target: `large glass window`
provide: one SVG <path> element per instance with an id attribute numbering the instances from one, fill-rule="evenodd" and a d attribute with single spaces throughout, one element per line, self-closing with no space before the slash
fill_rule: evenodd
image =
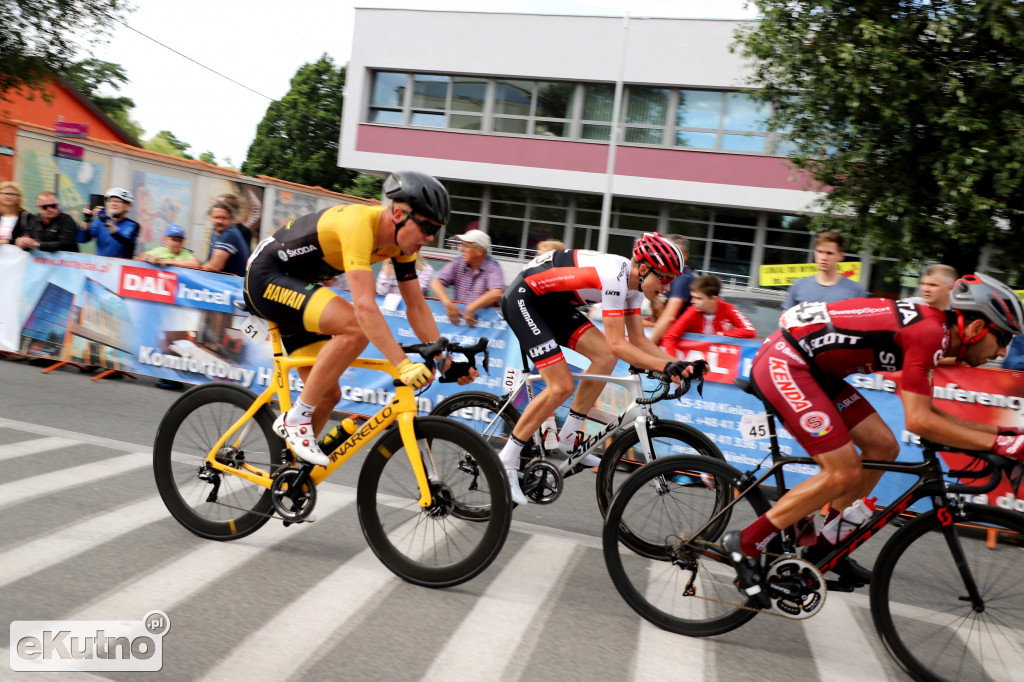
<path id="1" fill-rule="evenodd" d="M 587 84 L 583 86 L 584 92 L 581 135 L 582 139 L 601 140 L 610 140 L 611 126 L 614 98 L 614 86 L 610 84 Z M 601 122 L 608 122 L 608 124 L 601 124 Z"/>
<path id="2" fill-rule="evenodd" d="M 671 89 L 632 86 L 628 89 L 625 116 L 625 141 L 629 142 L 659 145 L 663 143 Z"/>

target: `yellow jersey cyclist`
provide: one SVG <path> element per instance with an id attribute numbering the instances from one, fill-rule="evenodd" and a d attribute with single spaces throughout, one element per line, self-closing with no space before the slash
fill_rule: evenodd
<path id="1" fill-rule="evenodd" d="M 305 385 L 290 411 L 279 416 L 273 426 L 301 460 L 325 467 L 331 461 L 319 448 L 316 437 L 341 398 L 340 376 L 371 342 L 396 367 L 403 382 L 417 389 L 433 379 L 427 367 L 406 357 L 377 304 L 371 264 L 390 258 L 393 263 L 400 292 L 406 304 L 407 320 L 421 342 L 435 342 L 441 334 L 417 280 L 415 262 L 418 251 L 433 240 L 451 216 L 450 199 L 443 185 L 432 176 L 412 171 L 392 172 L 383 184 L 383 206 L 340 205 L 295 219 L 258 245 L 249 261 L 244 284 L 244 298 L 251 311 L 278 324 L 286 351 L 318 354 L 314 365 L 296 370 Z M 351 304 L 321 283 L 345 272 L 353 299 Z M 459 383 L 468 383 L 476 373 L 464 363 L 451 374 L 462 373 Z"/>

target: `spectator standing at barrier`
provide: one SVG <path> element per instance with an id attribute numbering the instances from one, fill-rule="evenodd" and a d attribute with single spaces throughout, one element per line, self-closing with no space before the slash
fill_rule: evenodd
<path id="1" fill-rule="evenodd" d="M 172 223 L 166 229 L 162 246 L 156 247 L 140 255 L 139 260 L 155 265 L 172 265 L 182 267 L 200 267 L 201 263 L 194 253 L 184 247 L 186 233 L 183 227 Z"/>
<path id="2" fill-rule="evenodd" d="M 929 305 L 944 310 L 949 308 L 951 292 L 958 278 L 957 272 L 953 267 L 942 264 L 932 264 L 923 271 L 919 287 L 919 295 L 905 299 L 915 303 Z"/>
<path id="3" fill-rule="evenodd" d="M 20 186 L 12 181 L 0 183 L 0 244 L 13 244 L 15 230 L 25 231 L 33 217 L 22 205 L 22 194 Z"/>
<path id="4" fill-rule="evenodd" d="M 80 245 L 96 239 L 96 256 L 132 259 L 141 228 L 138 223 L 128 218 L 127 214 L 135 200 L 133 194 L 124 188 L 112 187 L 105 193 L 105 203 L 103 207 L 97 206 L 86 212 L 93 217 L 92 221 L 83 225 L 76 234 L 76 240 Z"/>
<path id="5" fill-rule="evenodd" d="M 39 214 L 31 219 L 28 226 L 18 226 L 12 235 L 14 244 L 26 250 L 37 249 L 46 252 L 64 251 L 77 252 L 78 248 L 76 239 L 78 227 L 76 219 L 61 211 L 57 197 L 53 192 L 45 191 L 38 194 L 36 204 Z"/>
<path id="6" fill-rule="evenodd" d="M 690 254 L 688 239 L 681 235 L 667 235 L 667 239 L 675 243 L 682 253 L 684 260 L 683 273 L 674 279 L 670 286 L 666 302 L 659 310 L 652 304 L 655 315 L 655 323 L 650 335 L 652 341 L 658 344 L 666 330 L 687 308 L 690 304 L 691 298 L 691 284 L 694 279 L 694 273 L 685 263 Z"/>
<path id="7" fill-rule="evenodd" d="M 691 287 L 691 305 L 679 316 L 662 337 L 661 346 L 669 355 L 676 355 L 682 335 L 686 333 L 710 334 L 738 338 L 755 338 L 756 331 L 752 323 L 733 306 L 719 297 L 722 286 L 721 280 L 715 276 L 703 276 L 693 280 Z"/>
<path id="8" fill-rule="evenodd" d="M 393 263 L 390 259 L 383 262 L 375 284 L 377 295 L 400 294 L 400 290 Z M 433 267 L 423 259 L 422 255 L 418 253 L 415 263 L 416 271 L 421 290 L 425 292 L 429 289 L 433 274 Z M 336 278 L 336 279 L 344 277 L 344 273 Z"/>
<path id="9" fill-rule="evenodd" d="M 234 217 L 230 206 L 224 203 L 218 202 L 211 207 L 208 212 L 214 231 L 211 237 L 210 246 L 206 262 L 201 265 L 204 270 L 234 274 L 240 276 L 244 276 L 246 272 L 246 265 L 250 252 L 242 234 L 233 223 Z"/>
<path id="10" fill-rule="evenodd" d="M 795 280 L 789 289 L 782 307 L 786 310 L 802 302 L 837 302 L 867 296 L 863 287 L 839 272 L 838 266 L 846 257 L 843 236 L 837 232 L 827 231 L 819 234 L 815 241 L 814 255 L 818 270 L 816 274 Z"/>
<path id="11" fill-rule="evenodd" d="M 248 226 L 241 222 L 237 222 L 241 206 L 240 200 L 238 196 L 232 193 L 224 193 L 216 197 L 215 203 L 223 203 L 230 207 L 232 216 L 236 221 L 233 225 L 239 232 L 242 236 L 246 246 L 251 249 L 252 243 L 252 231 Z"/>
<path id="12" fill-rule="evenodd" d="M 471 328 L 476 322 L 475 310 L 496 304 L 501 298 L 504 291 L 504 279 L 500 264 L 491 255 L 491 238 L 480 229 L 473 229 L 455 237 L 461 241 L 462 257 L 445 265 L 431 284 L 431 289 L 444 306 L 452 324 L 458 324 L 462 320 Z M 448 296 L 447 286 L 454 286 L 454 299 Z M 465 302 L 465 313 L 461 311 L 455 301 Z"/>

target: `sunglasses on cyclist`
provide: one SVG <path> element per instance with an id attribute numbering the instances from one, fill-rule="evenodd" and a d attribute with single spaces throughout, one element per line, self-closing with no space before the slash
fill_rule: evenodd
<path id="1" fill-rule="evenodd" d="M 1013 334 L 1004 330 L 998 328 L 994 325 L 990 323 L 988 328 L 995 337 L 1000 348 L 1005 348 L 1010 344 L 1013 338 Z"/>
<path id="2" fill-rule="evenodd" d="M 406 213 L 407 217 L 418 226 L 425 236 L 430 237 L 436 236 L 442 227 L 440 224 L 431 222 L 424 218 L 419 217 L 411 213 Z"/>
<path id="3" fill-rule="evenodd" d="M 40 209 L 56 209 L 60 206 L 59 205 L 55 203 L 51 203 L 53 204 L 46 204 L 38 205 L 39 210 Z"/>
<path id="4" fill-rule="evenodd" d="M 669 275 L 660 273 L 653 268 L 649 266 L 648 274 L 653 274 L 658 280 L 662 285 L 666 285 L 671 284 L 675 277 L 674 275 Z"/>

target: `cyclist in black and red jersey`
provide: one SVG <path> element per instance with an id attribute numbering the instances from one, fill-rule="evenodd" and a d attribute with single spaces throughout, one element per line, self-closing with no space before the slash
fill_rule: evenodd
<path id="1" fill-rule="evenodd" d="M 571 395 L 576 386 L 559 346 L 565 345 L 590 359 L 589 374 L 610 374 L 619 358 L 636 367 L 660 370 L 677 378 L 689 376 L 692 367 L 666 354 L 645 336 L 640 310 L 644 297 L 652 301 L 683 270 L 683 256 L 676 245 L 658 234 L 648 232 L 635 243 L 632 260 L 620 256 L 584 250 L 561 250 L 548 252 L 532 260 L 505 291 L 501 303 L 503 315 L 529 359 L 535 364 L 547 387 L 529 402 L 499 457 L 505 466 L 514 502 L 524 504 L 528 501 L 519 487 L 517 465 L 520 454 L 533 433 L 549 415 Z M 600 382 L 581 382 L 559 436 L 562 445 L 571 447 L 578 431 L 604 385 Z M 602 302 L 605 335 L 601 333 L 576 306 Z M 591 466 L 599 459 L 588 455 L 581 463 Z"/>
<path id="2" fill-rule="evenodd" d="M 390 258 L 407 311 L 407 320 L 421 342 L 436 342 L 440 333 L 418 282 L 415 263 L 418 250 L 432 241 L 450 217 L 450 201 L 446 189 L 433 177 L 410 170 L 392 173 L 384 182 L 385 206 L 341 205 L 297 218 L 258 245 L 249 261 L 244 286 L 244 298 L 251 311 L 279 324 L 283 343 L 288 352 L 316 353 L 315 365 L 297 370 L 305 385 L 290 411 L 276 419 L 274 427 L 301 460 L 326 467 L 331 461 L 318 447 L 316 437 L 341 397 L 339 377 L 370 342 L 397 368 L 402 381 L 417 389 L 433 378 L 424 364 L 412 362 L 403 352 L 377 305 L 371 264 Z M 321 283 L 345 272 L 354 302 L 349 303 Z M 448 376 L 466 384 L 477 372 L 461 362 Z"/>
<path id="3" fill-rule="evenodd" d="M 975 367 L 1004 355 L 1013 336 L 1024 332 L 1024 306 L 1012 289 L 992 278 L 981 274 L 962 277 L 953 288 L 949 311 L 903 301 L 863 298 L 834 303 L 803 303 L 783 313 L 779 329 L 764 342 L 752 365 L 751 378 L 763 397 L 778 413 L 787 430 L 815 460 L 822 470 L 783 495 L 772 509 L 743 530 L 727 532 L 722 541 L 738 571 L 738 586 L 750 596 L 760 592 L 757 558 L 780 529 L 794 524 L 829 503 L 827 522 L 874 488 L 882 472 L 863 472 L 860 460 L 893 461 L 900 451 L 894 434 L 861 394 L 843 379 L 850 374 L 902 370 L 901 393 L 907 430 L 926 438 L 955 447 L 1020 458 L 1024 452 L 1024 437 L 1016 426 L 1004 428 L 968 421 L 938 409 L 933 403 L 930 373 L 944 356 Z M 871 574 L 848 559 L 834 569 L 857 584 L 868 581 Z M 809 553 L 812 559 L 830 551 L 828 541 L 821 537 Z"/>

